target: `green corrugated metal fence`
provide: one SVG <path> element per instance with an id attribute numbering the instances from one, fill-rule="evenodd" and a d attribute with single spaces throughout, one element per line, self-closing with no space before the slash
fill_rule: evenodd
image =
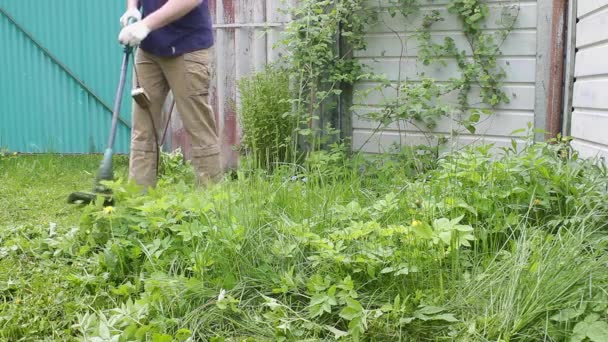
<path id="1" fill-rule="evenodd" d="M 93 1 L 71 0 L 42 1 L 38 0 L 0 0 L 0 148 L 7 148 L 11 151 L 78 153 L 101 152 L 105 147 L 111 123 L 111 109 L 119 76 L 122 50 L 116 39 L 120 28 L 118 20 L 124 9 L 124 1 Z M 116 152 L 128 152 L 131 98 L 126 90 L 116 145 Z"/>

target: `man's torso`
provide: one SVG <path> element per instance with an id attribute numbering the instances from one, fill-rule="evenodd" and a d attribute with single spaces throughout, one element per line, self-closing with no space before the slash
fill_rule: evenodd
<path id="1" fill-rule="evenodd" d="M 213 47 L 213 39 L 212 22 L 208 6 L 208 0 L 204 0 L 201 4 L 183 17 L 164 27 L 151 32 L 149 36 L 141 43 L 140 47 L 144 50 L 155 55 L 163 57 L 169 57 L 182 55 L 186 53 L 208 48 Z M 145 17 L 162 7 L 168 0 L 140 0 L 143 10 L 143 16 Z"/>

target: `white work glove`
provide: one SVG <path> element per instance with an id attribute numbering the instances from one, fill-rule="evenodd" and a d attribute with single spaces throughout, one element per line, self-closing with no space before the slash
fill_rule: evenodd
<path id="1" fill-rule="evenodd" d="M 130 9 L 129 9 L 121 16 L 120 21 L 121 27 L 125 27 L 129 25 L 129 19 L 134 19 L 135 22 L 141 21 L 142 17 L 142 15 L 140 11 L 136 8 L 132 8 Z"/>
<path id="2" fill-rule="evenodd" d="M 138 45 L 147 37 L 151 30 L 141 21 L 137 21 L 139 22 L 134 23 L 123 28 L 120 33 L 118 38 L 119 42 L 123 45 L 134 46 Z"/>

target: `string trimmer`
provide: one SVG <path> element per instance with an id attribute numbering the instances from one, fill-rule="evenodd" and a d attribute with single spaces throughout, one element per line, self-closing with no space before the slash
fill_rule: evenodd
<path id="1" fill-rule="evenodd" d="M 88 204 L 97 200 L 97 196 L 103 196 L 104 200 L 104 205 L 113 205 L 113 199 L 111 191 L 100 182 L 113 180 L 113 168 L 112 164 L 113 150 L 116 135 L 119 116 L 126 79 L 129 59 L 133 51 L 133 47 L 127 46 L 124 49 L 120 78 L 113 109 L 112 121 L 109 139 L 107 147 L 104 153 L 102 161 L 97 174 L 92 192 L 75 192 L 70 194 L 68 198 L 68 203 L 75 204 Z"/>

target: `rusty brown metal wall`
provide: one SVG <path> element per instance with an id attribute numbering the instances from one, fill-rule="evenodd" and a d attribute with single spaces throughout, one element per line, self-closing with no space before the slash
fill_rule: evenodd
<path id="1" fill-rule="evenodd" d="M 215 47 L 216 58 L 215 63 L 215 73 L 210 94 L 210 99 L 216 116 L 218 131 L 221 138 L 222 157 L 224 169 L 232 169 L 238 166 L 238 153 L 234 148 L 240 144 L 241 132 L 238 121 L 238 114 L 239 97 L 237 89 L 237 80 L 263 68 L 266 64 L 273 61 L 279 56 L 280 52 L 274 45 L 278 42 L 285 23 L 289 21 L 289 16 L 282 11 L 286 5 L 280 0 L 209 0 L 210 10 L 214 19 Z M 176 110 L 174 108 L 170 128 L 170 149 L 180 148 L 189 159 L 190 149 L 190 141 Z M 171 99 L 169 99 L 165 108 L 169 111 Z M 292 0 L 290 4 L 296 3 Z"/>
<path id="2" fill-rule="evenodd" d="M 553 3 L 552 17 L 550 65 L 550 70 L 548 96 L 547 114 L 546 123 L 547 139 L 553 138 L 562 132 L 562 123 L 563 119 L 562 115 L 564 92 L 564 72 L 566 33 L 567 32 L 566 21 L 568 6 L 568 0 L 554 0 Z"/>

